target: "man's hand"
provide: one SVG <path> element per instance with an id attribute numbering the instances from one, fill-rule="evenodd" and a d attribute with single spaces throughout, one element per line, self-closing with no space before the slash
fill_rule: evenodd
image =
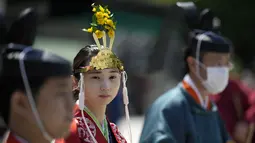
<path id="1" fill-rule="evenodd" d="M 242 143 L 246 143 L 247 136 L 249 131 L 249 124 L 247 122 L 241 121 L 239 122 L 237 122 L 237 123 L 234 130 L 233 135 L 234 139 L 239 142 Z"/>

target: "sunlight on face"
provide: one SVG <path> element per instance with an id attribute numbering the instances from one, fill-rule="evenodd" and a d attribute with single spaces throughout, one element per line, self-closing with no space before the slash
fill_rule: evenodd
<path id="1" fill-rule="evenodd" d="M 232 67 L 231 60 L 231 54 L 229 53 L 223 53 L 211 52 L 207 52 L 203 54 L 202 58 L 202 62 L 200 63 L 195 60 L 197 59 L 193 57 L 189 57 L 188 59 L 189 67 L 191 72 L 196 74 L 197 72 L 197 64 L 199 68 L 199 74 L 203 79 L 207 79 L 207 73 L 206 68 L 209 67 L 229 67 L 230 71 Z"/>
<path id="2" fill-rule="evenodd" d="M 218 66 L 230 66 L 230 53 L 219 53 L 210 52 L 206 53 L 203 57 L 203 63 L 207 66 L 211 67 Z"/>
<path id="3" fill-rule="evenodd" d="M 116 96 L 118 92 L 120 86 L 121 76 L 120 71 L 117 69 L 104 69 L 102 70 L 93 70 L 88 72 L 84 74 L 85 94 L 85 101 L 88 102 L 95 104 L 102 105 L 106 105 L 110 103 Z"/>

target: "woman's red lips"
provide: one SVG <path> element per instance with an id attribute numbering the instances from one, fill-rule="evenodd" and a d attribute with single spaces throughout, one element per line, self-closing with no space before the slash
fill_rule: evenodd
<path id="1" fill-rule="evenodd" d="M 99 95 L 99 97 L 103 98 L 107 98 L 111 96 L 109 95 Z"/>

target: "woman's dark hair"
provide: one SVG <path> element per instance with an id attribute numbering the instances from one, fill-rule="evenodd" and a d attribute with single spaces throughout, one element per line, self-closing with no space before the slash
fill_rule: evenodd
<path id="1" fill-rule="evenodd" d="M 92 57 L 96 56 L 98 54 L 99 50 L 97 46 L 95 45 L 87 45 L 78 52 L 73 61 L 73 76 L 77 79 L 75 80 L 80 80 L 80 73 L 78 72 L 77 71 L 88 64 L 89 64 L 90 61 Z M 73 94 L 76 101 L 78 99 L 79 89 L 75 89 L 73 92 Z"/>

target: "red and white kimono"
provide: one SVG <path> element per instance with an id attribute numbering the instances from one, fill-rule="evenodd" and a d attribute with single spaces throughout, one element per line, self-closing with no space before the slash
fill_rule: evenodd
<path id="1" fill-rule="evenodd" d="M 82 118 L 82 116 L 81 111 L 77 105 L 76 105 L 74 110 L 75 116 L 70 129 L 70 135 L 65 139 L 61 139 L 55 140 L 55 143 L 93 143 L 93 141 L 90 135 Z M 104 136 L 97 125 L 89 115 L 85 112 L 87 111 L 83 111 L 88 125 L 92 134 L 94 135 L 94 137 L 98 143 L 108 143 L 107 139 Z M 123 136 L 119 131 L 117 127 L 114 123 L 109 122 L 109 120 L 107 120 L 108 124 L 109 139 L 109 143 L 127 143 L 126 139 Z"/>

